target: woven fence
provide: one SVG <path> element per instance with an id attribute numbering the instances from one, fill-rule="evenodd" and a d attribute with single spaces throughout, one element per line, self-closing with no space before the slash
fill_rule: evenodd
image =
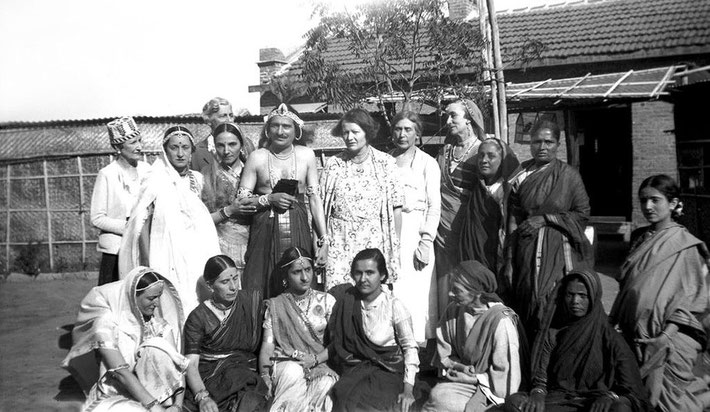
<path id="1" fill-rule="evenodd" d="M 97 270 L 101 255 L 95 250 L 99 232 L 90 222 L 90 204 L 94 183 L 99 170 L 113 160 L 113 156 L 103 154 L 34 161 L 0 166 L 0 223 L 0 248 L 0 271 L 31 271 L 35 268 L 44 271 L 62 271 Z M 144 158 L 151 163 L 156 154 L 146 153 Z"/>

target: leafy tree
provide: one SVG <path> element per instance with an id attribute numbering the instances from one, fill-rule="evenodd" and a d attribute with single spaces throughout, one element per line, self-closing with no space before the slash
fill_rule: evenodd
<path id="1" fill-rule="evenodd" d="M 312 97 L 350 108 L 360 103 L 363 99 L 375 97 L 387 115 L 392 115 L 392 105 L 387 103 L 387 95 L 402 95 L 406 104 L 418 100 L 439 104 L 444 95 L 453 94 L 481 101 L 483 93 L 482 74 L 482 53 L 484 45 L 477 23 L 450 20 L 447 16 L 447 4 L 445 0 L 389 0 L 385 2 L 360 4 L 347 11 L 333 11 L 324 3 L 316 3 L 314 14 L 320 17 L 320 24 L 308 32 L 300 77 L 308 86 L 308 92 Z M 361 64 L 345 65 L 335 61 L 328 50 L 338 42 L 346 44 L 348 50 Z"/>

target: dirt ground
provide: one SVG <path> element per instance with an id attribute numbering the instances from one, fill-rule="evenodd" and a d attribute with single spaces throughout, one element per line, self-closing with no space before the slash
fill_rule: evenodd
<path id="1" fill-rule="evenodd" d="M 0 381 L 0 412 L 23 411 L 79 411 L 83 400 L 83 396 L 70 375 L 59 366 L 71 345 L 70 331 L 81 299 L 96 283 L 96 279 L 11 282 L 0 282 Z M 623 244 L 613 242 L 600 245 L 597 252 L 598 260 L 597 270 L 603 274 L 602 281 L 604 288 L 604 306 L 609 309 L 618 289 L 612 277 L 616 275 L 624 253 Z"/>

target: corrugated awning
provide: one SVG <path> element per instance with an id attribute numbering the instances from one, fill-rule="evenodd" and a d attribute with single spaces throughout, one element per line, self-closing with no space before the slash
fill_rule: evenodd
<path id="1" fill-rule="evenodd" d="M 678 70 L 683 70 L 686 66 L 668 66 L 636 71 L 632 70 L 617 73 L 594 75 L 589 74 L 579 77 L 560 79 L 550 79 L 538 82 L 522 83 L 510 83 L 506 85 L 506 93 L 508 100 L 512 102 L 530 100 L 548 99 L 565 100 L 600 99 L 637 98 L 655 98 L 669 94 L 667 88 L 675 84 L 673 77 Z"/>

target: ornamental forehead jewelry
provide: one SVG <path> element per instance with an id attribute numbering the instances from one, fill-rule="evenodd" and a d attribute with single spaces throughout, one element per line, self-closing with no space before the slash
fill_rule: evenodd
<path id="1" fill-rule="evenodd" d="M 302 266 L 305 262 L 310 261 L 312 261 L 312 259 L 308 257 L 302 255 L 299 249 L 295 249 L 299 256 L 279 267 L 283 268 L 281 269 L 289 267 L 293 263 L 301 261 Z"/>
<path id="2" fill-rule="evenodd" d="M 172 132 L 165 136 L 163 140 L 163 144 L 165 144 L 171 137 L 176 136 L 184 136 L 188 138 L 194 146 L 195 142 L 193 136 L 188 132 L 183 130 L 179 130 L 179 129 Z"/>

